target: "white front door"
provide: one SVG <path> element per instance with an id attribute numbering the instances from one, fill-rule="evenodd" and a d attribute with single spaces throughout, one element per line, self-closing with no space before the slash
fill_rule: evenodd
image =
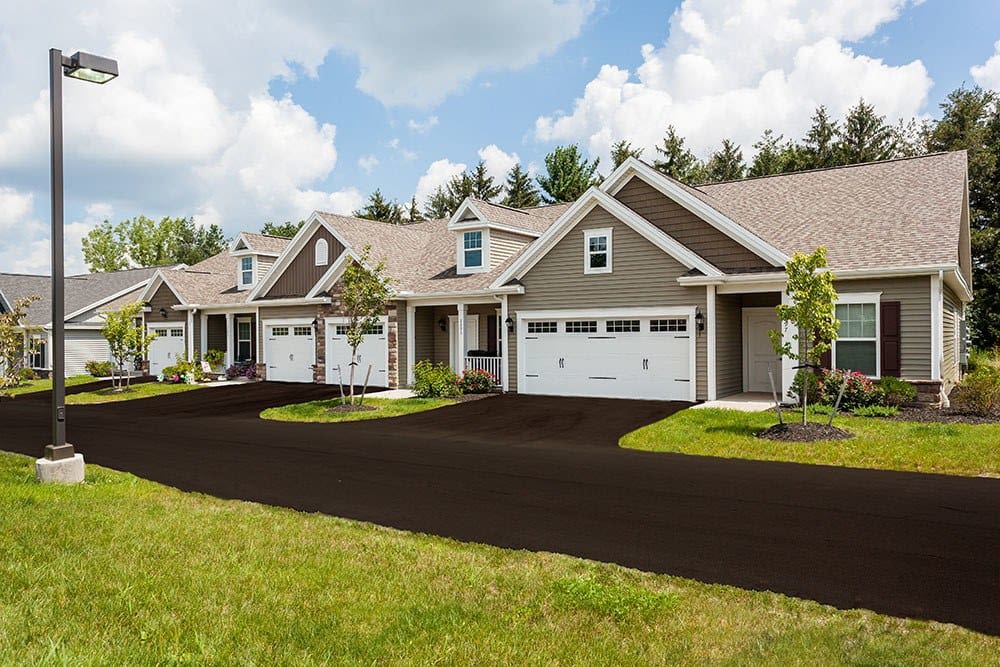
<path id="1" fill-rule="evenodd" d="M 449 316 L 450 327 L 449 332 L 450 365 L 455 372 L 461 374 L 464 369 L 464 359 L 466 351 L 479 349 L 479 315 L 467 315 L 465 327 L 465 345 L 459 345 L 458 328 L 458 315 Z"/>
<path id="2" fill-rule="evenodd" d="M 179 359 L 183 357 L 185 348 L 184 329 L 182 325 L 167 326 L 162 324 L 154 327 L 149 327 L 149 331 L 155 333 L 156 337 L 150 345 L 148 355 L 150 366 L 150 374 L 156 376 L 162 373 L 163 369 L 176 364 Z"/>
<path id="3" fill-rule="evenodd" d="M 380 322 L 374 326 L 365 334 L 362 342 L 357 349 L 354 383 L 357 387 L 363 384 L 371 367 L 368 385 L 375 387 L 388 387 L 388 325 L 387 318 L 381 318 Z M 330 384 L 349 383 L 352 358 L 352 351 L 347 338 L 347 324 L 335 318 L 328 318 L 326 322 L 326 382 Z"/>
<path id="4" fill-rule="evenodd" d="M 775 383 L 775 389 L 781 394 L 781 378 L 782 370 L 780 357 L 774 353 L 768 331 L 779 329 L 779 323 L 774 308 L 765 307 L 761 308 L 743 308 L 744 390 L 750 392 L 771 392 L 771 384 L 769 379 L 768 370 L 772 371 Z"/>
<path id="5" fill-rule="evenodd" d="M 315 363 L 315 340 L 312 324 L 276 323 L 264 324 L 265 346 L 265 355 L 267 367 L 266 376 L 267 381 L 304 382 L 313 382 L 313 367 Z"/>

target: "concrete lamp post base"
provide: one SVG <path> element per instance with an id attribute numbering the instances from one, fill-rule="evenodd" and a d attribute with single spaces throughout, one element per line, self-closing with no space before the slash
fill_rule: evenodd
<path id="1" fill-rule="evenodd" d="M 84 459 L 82 454 L 75 453 L 70 456 L 56 459 L 52 458 L 41 458 L 36 460 L 36 479 L 42 483 L 76 484 L 84 482 Z"/>

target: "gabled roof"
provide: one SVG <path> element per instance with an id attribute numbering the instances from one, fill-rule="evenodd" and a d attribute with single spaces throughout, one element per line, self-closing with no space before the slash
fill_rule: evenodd
<path id="1" fill-rule="evenodd" d="M 277 256 L 284 250 L 291 240 L 289 238 L 249 232 L 241 232 L 232 242 L 230 248 L 230 252 L 237 252 L 245 250 L 258 254 Z"/>
<path id="2" fill-rule="evenodd" d="M 534 237 L 539 236 L 551 226 L 552 222 L 569 209 L 572 203 L 558 204 L 522 209 L 507 206 L 469 197 L 459 207 L 449 221 L 449 228 L 463 225 L 463 218 L 471 213 L 489 226 Z"/>
<path id="3" fill-rule="evenodd" d="M 149 267 L 112 272 L 74 275 L 65 277 L 64 305 L 66 317 L 100 307 L 113 300 L 140 289 L 160 270 L 174 267 Z M 10 302 L 32 295 L 40 297 L 28 309 L 26 315 L 27 323 L 34 326 L 48 324 L 51 320 L 51 281 L 50 276 L 0 273 L 0 290 Z"/>
<path id="4" fill-rule="evenodd" d="M 967 161 L 965 150 L 917 157 L 793 173 L 700 186 L 696 189 L 730 213 L 738 223 L 790 256 L 796 251 L 810 252 L 822 244 L 828 249 L 828 260 L 832 270 L 958 265 L 960 232 L 965 196 Z"/>
<path id="5" fill-rule="evenodd" d="M 226 250 L 184 269 L 158 273 L 145 291 L 143 298 L 147 300 L 155 293 L 161 283 L 166 283 L 182 304 L 201 305 L 216 304 L 221 305 L 238 304 L 246 301 L 250 290 L 237 290 L 234 260 Z"/>

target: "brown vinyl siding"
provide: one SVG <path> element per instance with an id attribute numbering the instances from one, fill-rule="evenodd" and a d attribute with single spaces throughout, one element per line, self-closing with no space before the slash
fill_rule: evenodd
<path id="1" fill-rule="evenodd" d="M 495 269 L 519 252 L 528 244 L 532 241 L 532 238 L 503 231 L 495 230 L 491 229 L 489 232 L 490 236 L 490 263 L 491 269 Z"/>
<path id="2" fill-rule="evenodd" d="M 901 369 L 902 377 L 906 379 L 929 379 L 931 372 L 931 317 L 930 276 L 917 276 L 886 279 L 841 280 L 835 282 L 835 288 L 839 294 L 870 292 L 881 292 L 881 301 L 900 301 Z"/>
<path id="3" fill-rule="evenodd" d="M 146 314 L 146 321 L 148 325 L 154 325 L 165 322 L 183 322 L 187 320 L 187 315 L 185 311 L 178 311 L 172 310 L 173 306 L 179 305 L 180 301 L 166 283 L 162 283 L 149 301 L 151 312 Z M 167 314 L 166 318 L 160 316 L 160 311 L 161 307 L 165 309 Z"/>
<path id="4" fill-rule="evenodd" d="M 306 295 L 336 260 L 344 252 L 344 246 L 322 225 L 309 239 L 267 292 L 264 298 L 279 298 L 302 297 Z M 328 264 L 321 266 L 315 266 L 315 244 L 320 238 L 325 239 L 329 245 Z"/>
<path id="5" fill-rule="evenodd" d="M 958 339 L 960 332 L 960 324 L 962 313 L 962 302 L 948 285 L 943 286 L 943 336 L 942 378 L 945 382 L 945 389 L 947 390 L 961 379 L 959 356 L 960 345 Z"/>
<path id="6" fill-rule="evenodd" d="M 226 319 L 225 315 L 212 314 L 207 316 L 207 337 L 206 341 L 207 349 L 212 349 L 224 351 L 227 349 L 226 342 Z"/>
<path id="7" fill-rule="evenodd" d="M 771 264 L 696 215 L 646 183 L 635 175 L 615 196 L 621 202 L 673 238 L 721 270 L 728 272 L 732 271 L 773 268 Z"/>
<path id="8" fill-rule="evenodd" d="M 689 288 L 678 285 L 677 278 L 687 272 L 687 268 L 662 251 L 602 208 L 597 207 L 582 220 L 539 261 L 521 280 L 525 287 L 525 294 L 509 296 L 509 310 L 515 314 L 519 311 L 556 309 L 697 306 L 704 312 L 706 305 L 706 291 L 704 287 Z M 610 227 L 613 231 L 613 272 L 608 274 L 583 274 L 583 230 Z M 696 342 L 696 396 L 704 400 L 707 391 L 706 354 L 706 335 L 698 332 Z M 508 337 L 508 354 L 511 391 L 517 389 L 516 341 Z"/>
<path id="9" fill-rule="evenodd" d="M 742 328 L 742 300 L 740 295 L 716 295 L 716 393 L 719 398 L 743 392 L 743 351 Z"/>

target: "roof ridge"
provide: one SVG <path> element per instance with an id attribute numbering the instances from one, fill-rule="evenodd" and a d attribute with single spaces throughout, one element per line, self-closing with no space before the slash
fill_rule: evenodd
<path id="1" fill-rule="evenodd" d="M 701 183 L 687 186 L 702 192 L 701 188 L 733 183 L 791 176 L 846 169 L 859 168 L 920 159 L 967 152 L 964 148 L 956 151 L 938 151 L 916 155 L 899 157 L 873 161 L 831 166 L 756 176 L 750 176 L 738 179 L 730 179 L 721 181 Z"/>

